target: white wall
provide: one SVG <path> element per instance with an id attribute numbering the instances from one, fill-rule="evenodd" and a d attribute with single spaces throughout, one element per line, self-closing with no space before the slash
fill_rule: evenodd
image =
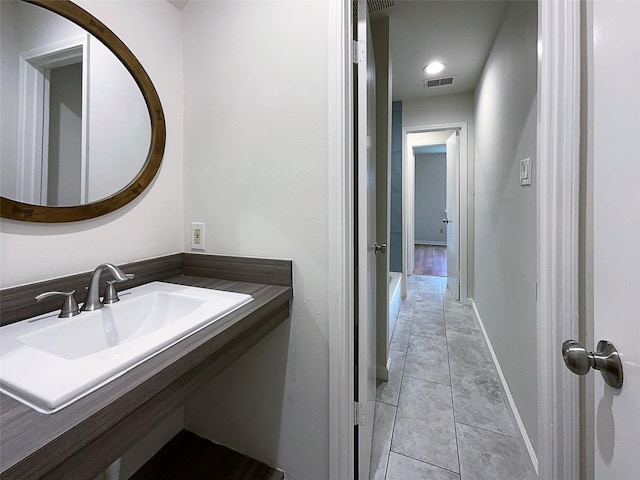
<path id="1" fill-rule="evenodd" d="M 15 140 L 17 133 L 17 121 L 12 121 L 8 119 L 17 119 L 18 103 L 16 92 L 18 87 L 18 57 L 12 52 L 17 52 L 19 39 L 15 20 L 17 1 L 0 1 L 0 59 L 2 67 L 0 69 L 0 123 L 2 127 L 0 131 L 0 194 L 15 199 L 16 191 L 16 167 L 15 160 L 17 153 L 17 146 Z"/>
<path id="2" fill-rule="evenodd" d="M 185 202 L 183 233 L 187 251 L 190 221 L 206 221 L 206 247 L 210 253 L 288 258 L 293 259 L 295 296 L 291 318 L 189 400 L 185 407 L 185 426 L 195 432 L 285 470 L 291 479 L 328 479 L 328 227 L 327 216 L 328 96 L 327 89 L 328 3 L 323 1 L 290 2 L 286 1 L 218 1 L 214 2 L 189 2 L 184 9 L 185 95 Z"/>
<path id="3" fill-rule="evenodd" d="M 458 122 L 469 122 L 469 145 L 473 144 L 471 136 L 473 129 L 472 127 L 474 119 L 474 100 L 472 92 L 458 94 L 446 95 L 402 102 L 402 113 L 403 111 L 402 124 L 403 128 L 410 128 L 418 126 Z"/>
<path id="4" fill-rule="evenodd" d="M 536 251 L 536 197 L 535 193 L 537 21 L 536 2 L 512 2 L 488 59 L 476 93 L 475 209 L 475 287 L 473 296 L 531 441 L 537 449 Z M 528 156 L 533 158 L 534 186 L 522 188 L 519 183 L 519 160 Z"/>
<path id="5" fill-rule="evenodd" d="M 443 153 L 415 154 L 415 243 L 429 243 L 446 244 L 446 229 L 441 220 L 445 217 L 446 201 L 446 155 Z"/>
<path id="6" fill-rule="evenodd" d="M 95 37 L 91 36 L 89 48 L 89 96 L 88 107 L 89 113 L 87 202 L 92 202 L 106 198 L 125 188 L 140 172 L 148 155 L 151 136 L 151 126 L 148 111 L 142 94 L 134 79 L 119 60 Z M 117 142 L 112 141 L 114 137 L 119 138 Z"/>
<path id="7" fill-rule="evenodd" d="M 1 219 L 0 224 L 0 287 L 4 288 L 89 270 L 106 261 L 118 263 L 153 257 L 182 250 L 182 155 L 183 108 L 182 103 L 182 29 L 180 12 L 164 0 L 140 2 L 130 1 L 107 1 L 99 2 L 84 0 L 77 3 L 92 13 L 111 28 L 127 45 L 139 59 L 154 83 L 162 102 L 167 123 L 167 139 L 164 159 L 159 173 L 149 189 L 130 204 L 114 213 L 96 219 L 68 224 L 34 224 Z"/>

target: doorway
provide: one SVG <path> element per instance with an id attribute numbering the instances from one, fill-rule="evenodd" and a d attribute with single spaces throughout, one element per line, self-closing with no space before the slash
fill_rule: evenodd
<path id="1" fill-rule="evenodd" d="M 415 165 L 415 191 L 414 222 L 415 228 L 413 273 L 417 275 L 446 276 L 446 253 L 447 237 L 446 224 L 443 223 L 446 215 L 446 173 L 446 144 L 414 146 L 413 150 Z"/>
<path id="2" fill-rule="evenodd" d="M 468 138 L 466 122 L 403 128 L 402 157 L 402 230 L 404 239 L 402 269 L 402 296 L 406 298 L 408 277 L 414 274 L 433 274 L 431 268 L 437 267 L 438 274 L 447 277 L 447 286 L 455 299 L 466 303 L 468 297 L 467 270 L 467 186 Z M 438 181 L 419 189 L 421 178 L 429 179 L 439 172 L 445 171 Z M 420 266 L 423 259 L 429 273 L 417 273 L 416 264 Z M 433 161 L 434 165 L 420 165 L 424 160 Z"/>
<path id="3" fill-rule="evenodd" d="M 20 53 L 19 72 L 18 143 L 16 189 L 16 196 L 20 201 L 37 205 L 64 206 L 84 203 L 86 186 L 88 110 L 88 35 L 83 35 Z"/>
<path id="4" fill-rule="evenodd" d="M 537 212 L 538 233 L 537 238 L 537 283 L 536 288 L 538 329 L 537 336 L 541 344 L 538 354 L 538 381 L 541 386 L 538 397 L 539 438 L 544 439 L 539 446 L 540 478 L 577 478 L 576 470 L 571 471 L 577 459 L 574 446 L 578 445 L 577 426 L 577 410 L 574 385 L 567 382 L 562 360 L 555 351 L 557 344 L 573 329 L 577 328 L 577 317 L 573 304 L 577 263 L 572 249 L 563 247 L 572 245 L 576 228 L 574 224 L 577 198 L 574 174 L 577 170 L 577 143 L 579 128 L 579 75 L 580 5 L 539 1 L 538 57 L 537 88 L 539 121 L 537 143 L 538 161 L 536 190 L 540 207 Z M 330 95 L 337 102 L 344 97 L 349 100 L 343 65 L 351 60 L 352 45 L 345 40 L 343 25 L 351 15 L 347 7 L 331 10 L 335 25 L 333 32 L 335 39 L 332 50 L 340 61 L 331 63 L 337 87 Z M 331 443 L 331 463 L 332 478 L 348 478 L 337 473 L 346 471 L 353 457 L 351 453 L 340 456 L 340 446 L 345 444 L 352 429 L 341 423 L 352 415 L 352 404 L 332 402 Z M 336 321 L 332 338 L 338 346 L 330 359 L 334 374 L 330 379 L 334 392 L 344 392 L 343 377 L 339 376 L 341 360 L 347 361 L 352 357 L 340 322 Z M 335 121 L 336 140 L 332 144 L 336 153 L 336 172 L 343 166 L 350 137 L 343 137 L 343 123 Z M 343 183 L 337 175 L 333 183 L 335 191 L 342 192 Z M 344 295 L 337 295 L 337 312 L 349 295 L 349 291 Z M 336 231 L 340 232 L 345 215 L 336 215 Z M 461 290 L 467 286 L 464 277 L 465 262 L 461 261 Z M 335 277 L 338 282 L 348 277 L 337 267 Z M 331 203 L 333 212 L 341 213 L 340 202 Z M 341 258 L 351 258 L 335 256 L 337 266 L 342 266 Z M 336 118 L 341 121 L 340 109 L 336 108 Z M 558 125 L 566 135 L 558 136 Z M 461 245 L 466 244 L 466 238 L 461 236 Z M 461 171 L 461 182 L 467 181 Z M 464 196 L 466 190 L 461 184 L 461 192 Z M 544 44 L 544 54 L 540 48 Z"/>

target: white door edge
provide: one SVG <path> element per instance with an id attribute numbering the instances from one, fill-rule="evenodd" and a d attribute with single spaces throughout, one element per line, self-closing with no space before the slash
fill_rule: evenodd
<path id="1" fill-rule="evenodd" d="M 580 116 L 580 3 L 538 1 L 538 69 L 537 210 L 537 269 L 538 287 L 537 310 L 538 372 L 538 445 L 539 479 L 577 480 L 579 476 L 579 411 L 578 380 L 565 369 L 560 352 L 563 339 L 578 338 L 578 198 Z"/>
<path id="2" fill-rule="evenodd" d="M 413 189 L 408 187 L 415 184 L 415 170 L 409 166 L 409 156 L 406 151 L 407 135 L 411 134 L 444 130 L 460 130 L 460 150 L 458 176 L 459 192 L 459 221 L 458 240 L 460 272 L 459 276 L 460 288 L 460 298 L 463 303 L 470 305 L 469 297 L 468 270 L 468 229 L 469 173 L 468 164 L 469 160 L 468 131 L 467 122 L 453 122 L 449 123 L 424 125 L 409 127 L 403 127 L 402 132 L 402 232 L 403 239 L 402 262 L 402 276 L 401 285 L 403 298 L 407 296 L 407 278 L 412 272 L 414 260 L 413 255 L 413 230 L 414 216 L 413 212 L 414 202 Z"/>

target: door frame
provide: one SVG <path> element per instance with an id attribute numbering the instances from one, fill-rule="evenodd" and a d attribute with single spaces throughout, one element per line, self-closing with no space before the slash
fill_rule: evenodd
<path id="1" fill-rule="evenodd" d="M 329 336 L 329 478 L 333 480 L 345 480 L 353 478 L 355 458 L 354 437 L 355 412 L 354 391 L 354 303 L 355 299 L 354 282 L 354 221 L 353 114 L 353 35 L 351 2 L 332 0 L 328 2 L 328 173 L 328 226 L 329 262 L 328 266 Z"/>
<path id="2" fill-rule="evenodd" d="M 415 221 L 415 159 L 411 164 L 407 150 L 407 138 L 409 134 L 433 132 L 447 130 L 456 130 L 460 132 L 460 151 L 456 182 L 458 186 L 458 203 L 459 209 L 458 232 L 458 245 L 460 272 L 459 274 L 460 298 L 463 303 L 470 305 L 468 291 L 468 196 L 469 177 L 468 160 L 469 156 L 468 147 L 468 127 L 467 122 L 453 122 L 449 123 L 408 127 L 402 128 L 402 231 L 403 239 L 402 262 L 402 296 L 407 297 L 407 278 L 413 272 L 415 231 L 414 225 Z"/>
<path id="3" fill-rule="evenodd" d="M 581 58 L 580 1 L 552 2 L 541 0 L 538 4 L 538 83 L 537 187 L 537 330 L 538 352 L 538 472 L 541 479 L 579 480 L 580 476 L 580 440 L 578 379 L 565 368 L 560 351 L 563 340 L 578 337 L 578 231 L 581 109 Z"/>
<path id="4" fill-rule="evenodd" d="M 18 127 L 16 191 L 17 197 L 21 202 L 46 205 L 48 170 L 49 90 L 49 73 L 51 69 L 75 63 L 82 62 L 82 122 L 81 167 L 81 202 L 86 203 L 86 188 L 88 149 L 88 131 L 89 91 L 88 87 L 89 65 L 89 34 L 87 33 L 25 51 L 19 53 L 18 76 L 19 93 L 18 98 Z M 34 179 L 27 183 L 24 178 Z"/>
<path id="5" fill-rule="evenodd" d="M 578 480 L 579 476 L 579 404 L 577 380 L 565 371 L 559 351 L 563 338 L 574 338 L 578 330 L 577 301 L 578 257 L 578 191 L 580 116 L 580 3 L 576 0 L 565 2 L 549 2 L 538 0 L 538 121 L 536 190 L 537 196 L 537 242 L 538 302 L 537 321 L 538 359 L 538 445 L 536 465 L 540 479 Z M 350 2 L 331 0 L 328 4 L 328 137 L 329 327 L 329 479 L 344 480 L 352 478 L 354 458 L 353 427 L 354 421 L 353 386 L 353 197 L 352 70 L 353 52 Z"/>

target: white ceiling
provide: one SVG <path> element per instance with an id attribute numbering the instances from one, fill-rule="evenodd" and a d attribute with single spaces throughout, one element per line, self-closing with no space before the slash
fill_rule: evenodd
<path id="1" fill-rule="evenodd" d="M 446 130 L 444 131 L 421 132 L 415 133 L 409 133 L 407 136 L 407 147 L 413 150 L 414 154 L 415 155 L 431 153 L 438 153 L 438 151 L 433 149 L 434 147 L 443 146 L 446 144 L 447 140 L 456 130 Z"/>
<path id="2" fill-rule="evenodd" d="M 374 21 L 382 16 L 388 16 L 390 24 L 390 37 L 393 72 L 393 100 L 410 100 L 432 96 L 470 91 L 474 90 L 498 29 L 502 21 L 508 2 L 476 0 L 475 1 L 395 0 L 395 6 L 371 14 Z M 424 66 L 435 59 L 447 65 L 446 71 L 428 78 L 438 78 L 448 76 L 455 76 L 454 84 L 450 86 L 442 86 L 425 89 L 422 83 L 426 77 L 423 71 Z"/>
<path id="3" fill-rule="evenodd" d="M 372 21 L 384 17 L 389 17 L 391 51 L 393 70 L 393 100 L 410 100 L 433 96 L 465 92 L 474 90 L 509 2 L 494 0 L 395 0 L 394 5 L 373 13 L 371 17 Z M 435 59 L 448 65 L 442 73 L 427 78 L 455 77 L 453 85 L 433 87 L 425 90 L 423 82 L 426 77 L 423 71 L 424 66 Z M 186 6 L 188 0 L 166 0 L 181 11 Z"/>

